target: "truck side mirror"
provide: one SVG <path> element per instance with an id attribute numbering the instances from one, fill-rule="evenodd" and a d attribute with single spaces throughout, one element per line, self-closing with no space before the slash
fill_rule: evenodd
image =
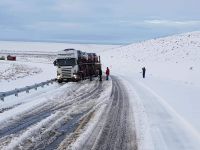
<path id="1" fill-rule="evenodd" d="M 57 60 L 56 60 L 53 62 L 54 66 L 57 66 Z"/>

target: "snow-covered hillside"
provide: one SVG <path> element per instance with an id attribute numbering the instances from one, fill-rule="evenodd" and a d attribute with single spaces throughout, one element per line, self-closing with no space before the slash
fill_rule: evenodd
<path id="1" fill-rule="evenodd" d="M 150 40 L 134 44 L 133 44 L 120 48 L 123 52 L 123 57 L 127 56 L 128 58 L 132 58 L 136 61 L 141 62 L 147 61 L 166 62 L 173 62 L 178 63 L 188 61 L 199 62 L 200 60 L 200 32 L 191 32 L 193 33 L 189 33 L 178 35 L 163 38 L 155 39 Z"/>
<path id="2" fill-rule="evenodd" d="M 125 74 L 132 72 L 140 72 L 142 67 L 145 66 L 147 70 L 148 76 L 151 75 L 159 77 L 163 77 L 168 78 L 175 80 L 180 80 L 190 84 L 200 84 L 199 80 L 200 68 L 200 32 L 194 32 L 178 35 L 162 38 L 150 40 L 121 47 L 111 50 L 102 54 L 102 59 L 105 65 L 110 66 L 112 70 L 118 72 L 119 67 Z"/>

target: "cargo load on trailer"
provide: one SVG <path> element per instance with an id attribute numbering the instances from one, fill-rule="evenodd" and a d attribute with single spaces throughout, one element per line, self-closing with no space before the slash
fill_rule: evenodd
<path id="1" fill-rule="evenodd" d="M 88 77 L 93 76 L 98 76 L 100 68 L 101 68 L 100 59 L 95 53 L 87 53 L 80 50 L 76 50 L 71 48 L 70 49 L 66 49 L 58 52 L 56 60 L 54 61 L 54 65 L 57 66 L 57 78 L 58 82 L 69 81 L 77 81 L 88 78 Z"/>

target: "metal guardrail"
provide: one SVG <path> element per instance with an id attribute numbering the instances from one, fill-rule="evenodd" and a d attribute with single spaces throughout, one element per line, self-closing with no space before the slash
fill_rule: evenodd
<path id="1" fill-rule="evenodd" d="M 17 88 L 13 90 L 5 92 L 0 92 L 0 100 L 4 101 L 5 97 L 13 95 L 18 96 L 18 94 L 24 92 L 29 93 L 29 91 L 33 89 L 37 90 L 38 87 L 44 87 L 45 85 L 54 84 L 52 83 L 56 81 L 56 79 L 50 79 L 52 80 L 48 80 L 44 82 L 39 83 L 29 86 L 28 86 L 21 88 Z"/>

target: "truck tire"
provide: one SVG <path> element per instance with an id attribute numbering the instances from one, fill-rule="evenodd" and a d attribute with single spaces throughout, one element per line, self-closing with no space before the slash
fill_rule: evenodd
<path id="1" fill-rule="evenodd" d="M 62 83 L 63 81 L 64 80 L 60 79 L 59 78 L 58 83 Z"/>

